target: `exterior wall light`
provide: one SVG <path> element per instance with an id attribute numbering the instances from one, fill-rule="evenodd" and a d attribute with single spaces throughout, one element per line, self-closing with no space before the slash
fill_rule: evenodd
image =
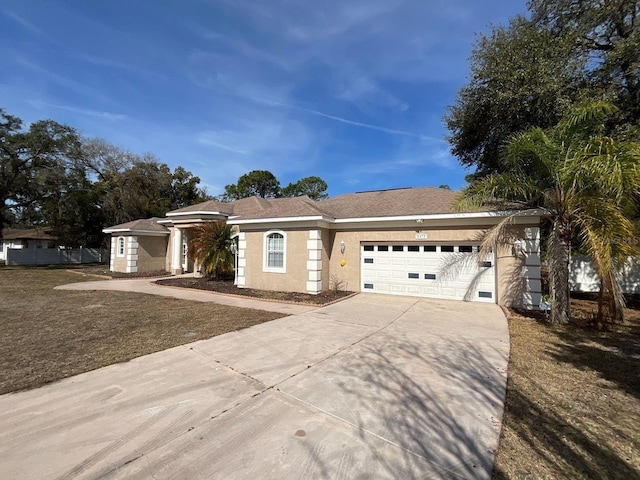
<path id="1" fill-rule="evenodd" d="M 522 255 L 524 250 L 524 242 L 521 240 L 515 240 L 513 244 L 513 256 L 518 257 Z"/>
<path id="2" fill-rule="evenodd" d="M 345 244 L 344 240 L 341 240 L 340 243 L 340 250 L 341 254 L 344 254 L 345 250 Z"/>

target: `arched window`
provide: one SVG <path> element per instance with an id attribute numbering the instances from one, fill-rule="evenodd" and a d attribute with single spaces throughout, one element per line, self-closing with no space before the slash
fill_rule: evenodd
<path id="1" fill-rule="evenodd" d="M 123 237 L 118 237 L 117 242 L 117 256 L 120 257 L 124 257 L 125 255 L 125 238 Z"/>
<path id="2" fill-rule="evenodd" d="M 280 273 L 285 273 L 286 269 L 286 236 L 285 232 L 279 231 L 270 231 L 265 233 L 264 250 L 264 271 Z"/>

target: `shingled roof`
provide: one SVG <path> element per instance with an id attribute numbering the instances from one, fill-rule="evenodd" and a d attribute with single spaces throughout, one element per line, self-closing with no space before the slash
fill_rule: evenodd
<path id="1" fill-rule="evenodd" d="M 210 213 L 219 213 L 228 215 L 232 213 L 233 209 L 232 203 L 228 203 L 210 200 L 168 212 L 167 216 L 205 212 Z"/>
<path id="2" fill-rule="evenodd" d="M 158 223 L 158 221 L 163 219 L 156 217 L 145 219 L 139 219 L 110 227 L 104 231 L 108 233 L 111 231 L 140 231 L 164 233 L 169 233 L 169 229 L 163 225 Z"/>
<path id="3" fill-rule="evenodd" d="M 245 198 L 226 203 L 213 200 L 200 203 L 169 212 L 168 217 L 183 215 L 209 213 L 231 217 L 230 221 L 256 220 L 277 218 L 322 217 L 329 219 L 367 218 L 441 214 L 454 213 L 453 205 L 458 193 L 447 189 L 428 187 L 418 187 L 370 191 L 346 194 L 320 201 L 315 201 L 305 196 L 299 197 L 266 199 L 257 197 Z M 110 227 L 106 230 L 130 230 L 168 232 L 168 228 L 158 222 L 158 217 L 149 219 L 138 220 Z"/>
<path id="4" fill-rule="evenodd" d="M 459 193 L 448 189 L 428 187 L 406 188 L 361 192 L 342 195 L 318 202 L 316 206 L 336 218 L 360 218 L 440 214 L 454 213 L 453 204 Z"/>
<path id="5" fill-rule="evenodd" d="M 267 199 L 256 197 L 245 198 L 226 203 L 212 200 L 169 212 L 168 216 L 179 214 L 200 213 L 205 212 L 213 214 L 218 213 L 240 220 L 320 216 L 337 219 L 439 214 L 453 213 L 453 204 L 458 193 L 447 189 L 427 187 L 405 188 L 371 191 L 347 194 L 316 202 L 305 196 L 301 197 Z"/>

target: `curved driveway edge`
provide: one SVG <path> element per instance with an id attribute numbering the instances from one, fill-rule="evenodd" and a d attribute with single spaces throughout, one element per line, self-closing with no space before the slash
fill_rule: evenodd
<path id="1" fill-rule="evenodd" d="M 240 297 L 221 294 L 215 292 L 167 286 L 162 286 L 152 282 L 164 277 L 157 278 L 127 279 L 118 279 L 82 282 L 56 286 L 55 289 L 81 291 L 100 290 L 121 291 L 157 295 L 186 300 L 217 303 L 232 306 L 257 309 L 274 312 L 289 314 L 295 314 L 304 313 L 318 308 L 317 306 L 281 303 L 255 299 L 248 297 Z"/>
<path id="2" fill-rule="evenodd" d="M 0 396 L 0 478 L 241 478 L 333 478 L 490 478 L 503 409 L 509 348 L 506 318 L 496 305 L 361 294 L 339 303 L 96 370 L 34 390 Z"/>

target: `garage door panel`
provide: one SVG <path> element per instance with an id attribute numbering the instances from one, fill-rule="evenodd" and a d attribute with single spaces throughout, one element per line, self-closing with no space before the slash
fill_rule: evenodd
<path id="1" fill-rule="evenodd" d="M 362 251 L 362 290 L 368 292 L 372 292 L 477 301 L 495 303 L 495 264 L 492 254 L 488 255 L 483 266 L 479 266 L 478 259 L 479 246 L 470 244 L 425 246 L 384 244 L 379 244 Z M 370 259 L 365 264 L 364 258 Z"/>

